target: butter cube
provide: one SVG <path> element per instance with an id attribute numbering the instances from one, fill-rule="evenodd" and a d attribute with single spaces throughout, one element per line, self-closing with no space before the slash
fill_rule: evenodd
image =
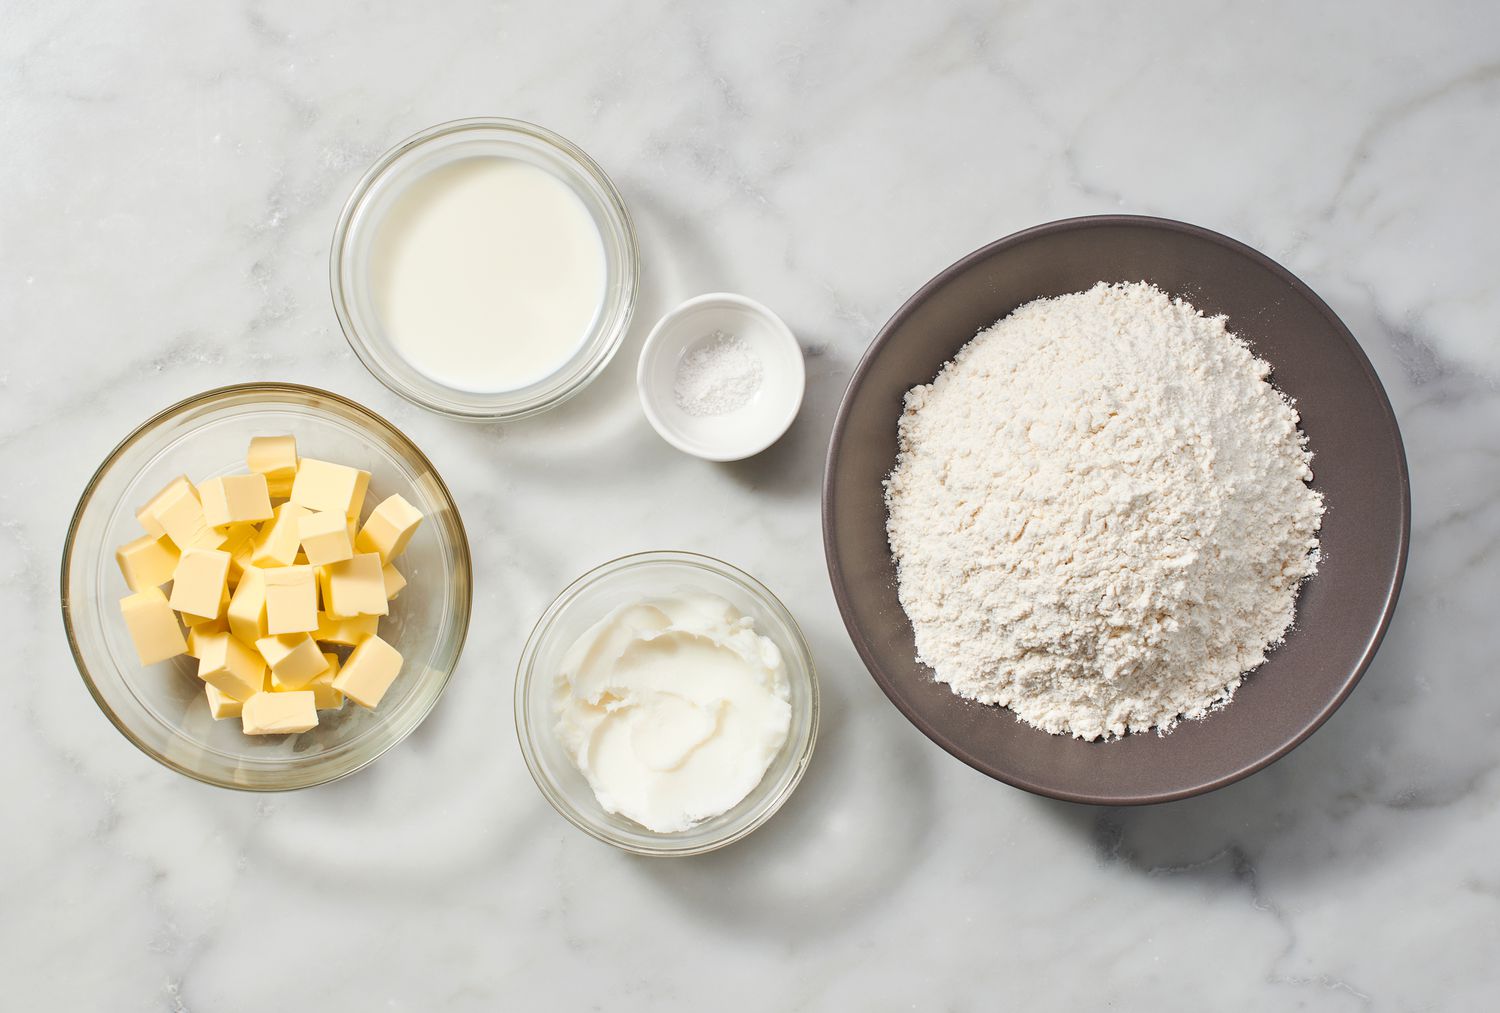
<path id="1" fill-rule="evenodd" d="M 216 618 L 226 588 L 230 554 L 219 549 L 190 547 L 183 552 L 174 571 L 170 603 L 173 609 L 200 617 Z"/>
<path id="2" fill-rule="evenodd" d="M 318 630 L 313 634 L 315 641 L 350 646 L 356 646 L 368 637 L 376 635 L 378 631 L 379 617 L 374 615 L 365 615 L 350 617 L 341 617 L 320 613 Z"/>
<path id="3" fill-rule="evenodd" d="M 364 553 L 379 553 L 382 564 L 389 563 L 403 552 L 423 519 L 423 515 L 398 493 L 389 497 L 377 506 L 365 523 L 356 540 L 356 551 Z"/>
<path id="4" fill-rule="evenodd" d="M 283 498 L 289 497 L 298 466 L 296 443 L 292 435 L 280 436 L 260 436 L 252 438 L 247 454 L 246 461 L 251 472 L 263 475 L 267 482 L 269 494 L 274 497 Z"/>
<path id="5" fill-rule="evenodd" d="M 376 707 L 400 672 L 403 657 L 396 649 L 376 636 L 371 636 L 355 648 L 334 680 L 333 687 L 358 704 L 372 709 Z"/>
<path id="6" fill-rule="evenodd" d="M 268 634 L 275 636 L 294 633 L 310 633 L 318 628 L 318 593 L 315 575 L 311 566 L 301 565 L 263 570 L 261 574 L 265 597 Z"/>
<path id="7" fill-rule="evenodd" d="M 243 703 L 238 700 L 223 693 L 212 684 L 205 684 L 205 692 L 211 715 L 215 720 L 219 720 L 241 716 Z"/>
<path id="8" fill-rule="evenodd" d="M 304 687 L 317 675 L 326 669 L 327 664 L 311 637 L 304 633 L 281 636 L 270 636 L 257 641 L 256 646 L 266 661 L 271 665 L 273 678 L 292 689 Z"/>
<path id="9" fill-rule="evenodd" d="M 247 566 L 226 610 L 229 628 L 234 635 L 246 643 L 253 643 L 269 635 L 267 624 L 265 588 L 263 580 L 264 571 L 253 566 Z"/>
<path id="10" fill-rule="evenodd" d="M 227 620 L 227 607 L 231 599 L 227 586 L 221 594 L 219 605 L 215 614 L 207 616 L 200 616 L 185 612 L 181 613 L 180 618 L 185 626 L 191 630 L 202 625 L 209 625 L 221 620 Z"/>
<path id="11" fill-rule="evenodd" d="M 199 649 L 199 678 L 231 697 L 243 701 L 262 690 L 265 677 L 265 662 L 258 653 L 227 632 L 203 637 Z"/>
<path id="12" fill-rule="evenodd" d="M 297 691 L 284 693 L 264 692 L 257 693 L 245 702 L 242 709 L 242 729 L 245 734 L 256 735 L 301 733 L 316 727 L 318 721 L 313 692 Z"/>
<path id="13" fill-rule="evenodd" d="M 166 529 L 158 518 L 162 505 L 175 497 L 184 490 L 196 496 L 193 485 L 186 476 L 182 475 L 175 478 L 155 494 L 140 508 L 136 511 L 136 516 L 143 529 L 149 534 L 158 538 L 166 536 Z"/>
<path id="14" fill-rule="evenodd" d="M 209 622 L 189 626 L 187 633 L 187 654 L 191 657 L 201 660 L 201 652 L 205 639 L 228 632 L 228 624 L 223 620 L 214 620 Z"/>
<path id="15" fill-rule="evenodd" d="M 330 511 L 322 511 L 305 515 L 300 518 L 299 529 L 302 547 L 311 565 L 322 566 L 351 558 L 354 553 L 352 541 L 349 535 L 349 522 L 343 514 Z"/>
<path id="16" fill-rule="evenodd" d="M 373 615 L 387 615 L 389 610 L 381 558 L 377 553 L 360 553 L 347 560 L 331 564 L 327 568 L 328 574 L 329 600 L 325 602 L 325 610 L 336 616 Z"/>
<path id="17" fill-rule="evenodd" d="M 171 579 L 179 558 L 179 553 L 172 541 L 164 536 L 155 536 L 148 534 L 118 547 L 116 554 L 117 563 L 131 591 L 141 591 L 148 587 L 158 587 Z"/>
<path id="18" fill-rule="evenodd" d="M 193 547 L 216 548 L 223 543 L 224 537 L 208 526 L 197 494 L 189 484 L 185 487 L 175 486 L 164 492 L 164 497 L 154 515 L 169 537 L 181 552 Z"/>
<path id="19" fill-rule="evenodd" d="M 333 684 L 340 670 L 339 660 L 335 654 L 325 652 L 323 656 L 329 667 L 317 676 L 306 687 L 314 693 L 316 710 L 342 709 L 344 702 L 344 695 Z"/>
<path id="20" fill-rule="evenodd" d="M 149 587 L 121 599 L 120 604 L 122 615 L 142 665 L 150 665 L 185 653 L 188 646 L 166 597 L 159 588 Z"/>
<path id="21" fill-rule="evenodd" d="M 382 575 L 385 586 L 385 593 L 388 600 L 393 600 L 407 584 L 406 578 L 397 570 L 393 564 L 386 564 L 382 569 Z"/>
<path id="22" fill-rule="evenodd" d="M 263 526 L 251 556 L 252 564 L 259 567 L 288 566 L 293 564 L 300 545 L 300 519 L 310 511 L 294 503 L 285 503 L 275 507 L 273 520 Z"/>
<path id="23" fill-rule="evenodd" d="M 273 515 L 266 480 L 263 475 L 253 473 L 246 475 L 227 475 L 208 479 L 197 486 L 206 523 L 211 527 L 220 528 L 233 523 L 258 522 L 271 519 Z"/>
<path id="24" fill-rule="evenodd" d="M 229 524 L 223 531 L 226 540 L 218 547 L 223 551 L 230 552 L 231 558 L 228 578 L 231 589 L 238 585 L 246 565 L 254 565 L 250 562 L 254 549 L 254 544 L 260 532 L 254 523 Z"/>
<path id="25" fill-rule="evenodd" d="M 300 461 L 292 488 L 290 501 L 312 511 L 331 511 L 343 516 L 358 515 L 362 507 L 370 476 L 368 472 L 342 465 L 306 457 Z"/>

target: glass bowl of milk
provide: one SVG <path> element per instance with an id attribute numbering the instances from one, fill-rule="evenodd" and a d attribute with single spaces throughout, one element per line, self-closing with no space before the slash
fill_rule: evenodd
<path id="1" fill-rule="evenodd" d="M 452 416 L 486 421 L 519 418 L 551 408 L 579 391 L 602 371 L 621 343 L 630 323 L 638 291 L 638 250 L 633 224 L 619 192 L 593 159 L 565 138 L 529 122 L 477 117 L 440 124 L 403 141 L 382 156 L 357 184 L 339 220 L 331 251 L 330 276 L 334 307 L 349 344 L 378 379 L 412 402 Z"/>

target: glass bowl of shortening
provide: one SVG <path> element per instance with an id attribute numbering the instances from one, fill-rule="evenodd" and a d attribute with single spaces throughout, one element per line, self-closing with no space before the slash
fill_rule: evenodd
<path id="1" fill-rule="evenodd" d="M 571 397 L 602 372 L 626 334 L 637 298 L 639 262 L 635 231 L 624 200 L 604 171 L 581 148 L 543 127 L 512 119 L 478 118 L 439 124 L 402 141 L 383 155 L 358 182 L 339 219 L 331 249 L 330 278 L 334 308 L 352 349 L 380 381 L 414 403 L 456 417 L 478 420 L 515 419 L 543 411 Z"/>
<path id="2" fill-rule="evenodd" d="M 755 578 L 724 562 L 688 552 L 655 551 L 626 556 L 601 565 L 569 585 L 545 611 L 528 640 L 518 669 L 515 709 L 520 748 L 542 795 L 572 824 L 598 840 L 644 856 L 686 856 L 711 851 L 741 839 L 766 822 L 791 796 L 811 760 L 819 718 L 819 693 L 812 657 L 797 623 L 780 601 Z"/>
<path id="3" fill-rule="evenodd" d="M 435 706 L 458 662 L 468 627 L 473 592 L 469 544 L 454 501 L 431 462 L 404 434 L 370 410 L 331 392 L 291 384 L 251 383 L 210 390 L 169 407 L 141 425 L 106 457 L 81 496 L 68 533 L 61 576 L 62 615 L 78 667 L 96 703 L 122 734 L 148 756 L 185 775 L 216 786 L 257 791 L 289 790 L 328 782 L 364 767 L 412 732 Z M 310 459 L 339 463 L 369 476 L 362 490 L 365 515 L 375 504 L 397 495 L 423 516 L 393 564 L 405 581 L 378 620 L 378 637 L 400 652 L 399 671 L 369 707 L 342 700 L 342 708 L 317 710 L 316 726 L 294 734 L 246 734 L 241 720 L 214 714 L 202 675 L 202 661 L 182 653 L 143 665 L 135 629 L 122 616 L 121 601 L 133 593 L 116 555 L 118 548 L 143 537 L 139 511 L 159 491 L 187 476 L 202 497 L 212 480 L 246 471 L 246 447 L 254 437 L 294 436 L 301 474 Z M 319 626 L 319 650 L 337 655 L 350 648 L 321 646 L 326 632 Z M 177 619 L 167 613 L 168 637 L 178 633 Z M 159 598 L 161 590 L 150 586 L 144 594 Z M 298 494 L 280 489 L 271 498 Z"/>

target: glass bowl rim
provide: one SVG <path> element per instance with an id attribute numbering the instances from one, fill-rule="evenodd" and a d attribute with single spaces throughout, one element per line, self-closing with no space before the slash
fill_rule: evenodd
<path id="1" fill-rule="evenodd" d="M 384 386 L 413 404 L 449 417 L 474 422 L 519 420 L 548 410 L 575 396 L 603 372 L 623 344 L 633 318 L 640 287 L 640 249 L 634 223 L 624 199 L 610 177 L 581 147 L 554 131 L 531 122 L 514 118 L 486 116 L 447 120 L 411 134 L 382 153 L 358 180 L 341 210 L 329 249 L 329 276 L 331 301 L 345 340 L 368 371 Z M 472 407 L 435 399 L 410 387 L 375 358 L 365 338 L 353 321 L 341 272 L 353 220 L 377 181 L 404 155 L 436 139 L 465 131 L 489 129 L 518 134 L 545 144 L 599 186 L 610 214 L 610 229 L 624 248 L 622 280 L 626 290 L 612 324 L 595 326 L 584 346 L 597 343 L 581 370 L 565 385 L 509 406 Z"/>
<path id="2" fill-rule="evenodd" d="M 63 625 L 74 663 L 93 701 L 121 735 L 142 753 L 174 772 L 214 787 L 260 794 L 299 790 L 334 782 L 364 769 L 416 730 L 426 719 L 447 688 L 467 640 L 473 602 L 473 567 L 467 532 L 452 493 L 429 458 L 411 438 L 383 416 L 343 395 L 313 386 L 281 381 L 248 381 L 209 389 L 166 406 L 135 427 L 107 453 L 87 482 L 71 515 L 64 541 L 59 586 Z M 467 580 L 459 589 L 461 623 L 455 643 L 454 664 L 448 668 L 420 714 L 405 733 L 381 746 L 347 769 L 303 783 L 283 785 L 250 785 L 228 782 L 205 774 L 164 755 L 144 742 L 121 718 L 100 692 L 82 652 L 71 615 L 71 570 L 78 528 L 104 477 L 126 451 L 160 425 L 199 406 L 211 405 L 228 397 L 255 392 L 304 395 L 331 401 L 386 428 L 421 466 L 425 467 L 446 506 L 451 510 L 460 536 L 453 546 Z"/>
<path id="3" fill-rule="evenodd" d="M 813 654 L 799 623 L 780 598 L 756 578 L 732 564 L 700 552 L 661 549 L 627 553 L 594 566 L 565 586 L 546 608 L 529 633 L 517 668 L 514 706 L 517 737 L 526 765 L 540 792 L 559 815 L 592 838 L 634 854 L 650 857 L 684 857 L 711 852 L 735 843 L 762 826 L 783 807 L 804 778 L 817 742 L 820 720 L 820 687 Z M 797 748 L 792 777 L 778 793 L 767 797 L 760 812 L 743 825 L 731 827 L 728 833 L 688 846 L 670 846 L 681 834 L 660 834 L 660 847 L 626 840 L 587 824 L 542 770 L 535 749 L 526 705 L 536 653 L 560 613 L 581 593 L 601 579 L 638 567 L 658 563 L 685 564 L 723 576 L 769 604 L 785 621 L 793 638 L 792 648 L 799 654 L 808 689 L 808 726 L 805 739 Z"/>

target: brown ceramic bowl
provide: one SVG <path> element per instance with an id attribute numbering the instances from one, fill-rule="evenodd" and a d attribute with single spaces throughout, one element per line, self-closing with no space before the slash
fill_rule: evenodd
<path id="1" fill-rule="evenodd" d="M 1371 661 L 1394 610 L 1407 555 L 1410 487 L 1397 423 L 1378 377 L 1349 331 L 1322 300 L 1289 272 L 1253 249 L 1213 232 L 1174 221 L 1130 216 L 1103 216 L 1056 221 L 1001 239 L 947 268 L 907 301 L 879 333 L 852 376 L 833 429 L 823 488 L 823 535 L 833 589 L 853 643 L 880 687 L 917 728 L 963 762 L 1011 785 L 1063 800 L 1112 805 L 1162 802 L 1203 793 L 1244 778 L 1286 754 L 1319 727 L 1348 695 Z M 1170 735 L 1139 734 L 1110 742 L 1086 742 L 1042 732 L 1017 721 L 1011 711 L 960 699 L 915 660 L 914 634 L 897 597 L 894 566 L 886 539 L 882 481 L 895 463 L 898 415 L 907 389 L 930 380 L 973 334 L 1033 299 L 1085 290 L 1099 281 L 1149 281 L 1209 314 L 1228 314 L 1229 326 L 1274 367 L 1273 382 L 1296 400 L 1314 457 L 1315 487 L 1326 496 L 1321 570 L 1301 591 L 1295 628 L 1264 665 L 1247 678 L 1229 706 L 1201 721 L 1183 722 Z"/>

